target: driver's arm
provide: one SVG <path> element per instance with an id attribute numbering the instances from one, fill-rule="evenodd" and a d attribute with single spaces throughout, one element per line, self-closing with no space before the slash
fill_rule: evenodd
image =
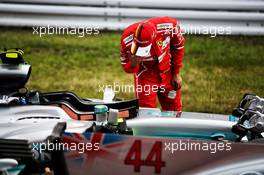
<path id="1" fill-rule="evenodd" d="M 127 42 L 124 42 L 128 36 L 122 36 L 121 39 L 120 43 L 121 47 L 120 52 L 120 58 L 121 64 L 124 70 L 128 73 L 134 73 L 138 71 L 139 67 L 138 60 L 135 56 L 131 54 L 130 47 L 131 49 L 131 43 Z M 132 43 L 132 40 L 131 41 Z"/>
<path id="2" fill-rule="evenodd" d="M 182 61 L 183 61 L 184 53 L 184 38 L 182 34 L 180 26 L 179 27 L 177 20 L 175 23 L 174 33 L 173 31 L 172 34 L 171 47 L 172 63 L 173 67 L 174 75 L 178 75 L 182 66 L 183 66 Z"/>

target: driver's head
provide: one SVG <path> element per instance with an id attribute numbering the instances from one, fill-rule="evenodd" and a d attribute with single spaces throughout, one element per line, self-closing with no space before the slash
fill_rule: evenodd
<path id="1" fill-rule="evenodd" d="M 134 33 L 134 36 L 131 48 L 131 53 L 134 55 L 142 57 L 145 57 L 150 55 L 150 51 L 152 46 L 152 42 L 153 42 L 156 36 L 156 32 L 155 27 L 154 25 L 148 22 L 141 22 L 143 23 L 139 23 Z"/>

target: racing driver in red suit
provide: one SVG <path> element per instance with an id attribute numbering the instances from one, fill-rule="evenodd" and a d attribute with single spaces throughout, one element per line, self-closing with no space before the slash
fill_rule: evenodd
<path id="1" fill-rule="evenodd" d="M 182 35 L 179 23 L 176 19 L 169 17 L 156 17 L 144 21 L 135 23 L 129 26 L 125 29 L 121 38 L 121 49 L 120 58 L 123 69 L 128 73 L 134 73 L 135 88 L 140 107 L 156 108 L 156 99 L 158 98 L 162 108 L 162 110 L 171 111 L 176 111 L 181 112 L 182 110 L 181 93 L 182 79 L 180 75 L 180 71 L 184 54 L 184 38 Z M 150 87 L 150 90 L 146 91 L 146 86 Z"/>

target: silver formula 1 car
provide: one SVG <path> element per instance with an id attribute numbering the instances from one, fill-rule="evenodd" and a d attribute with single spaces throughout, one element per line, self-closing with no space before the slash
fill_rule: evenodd
<path id="1" fill-rule="evenodd" d="M 63 142 L 63 133 L 92 133 L 97 132 L 118 135 L 126 135 L 134 137 L 146 138 L 157 138 L 201 140 L 223 142 L 230 142 L 234 143 L 245 144 L 245 150 L 248 143 L 262 145 L 264 150 L 263 140 L 264 126 L 264 99 L 255 95 L 245 94 L 238 106 L 233 111 L 232 115 L 226 115 L 183 112 L 181 115 L 170 111 L 162 112 L 157 109 L 139 108 L 137 100 L 120 101 L 116 100 L 105 102 L 104 100 L 92 99 L 82 99 L 73 93 L 68 91 L 43 93 L 38 91 L 28 91 L 25 86 L 30 76 L 31 70 L 31 66 L 22 59 L 20 50 L 16 49 L 11 51 L 5 51 L 0 56 L 3 63 L 0 67 L 0 155 L 0 167 L 17 168 L 17 164 L 13 163 L 13 167 L 6 166 L 1 160 L 13 160 L 17 161 L 19 165 L 25 165 L 24 174 L 35 173 L 43 173 L 50 167 L 55 174 L 71 174 L 66 163 L 63 150 L 55 151 L 45 150 L 40 152 L 41 143 L 45 143 L 49 142 L 54 143 Z M 110 109 L 114 109 L 118 111 L 118 117 L 120 119 L 113 123 L 106 121 L 98 121 L 96 117 L 95 106 L 103 105 Z M 217 166 L 210 170 L 206 170 L 206 173 L 219 171 L 222 167 Z M 251 170 L 257 170 L 257 172 L 264 173 L 264 168 L 254 166 Z M 235 172 L 229 167 L 224 166 L 225 171 L 229 168 L 230 172 Z M 6 174 L 8 169 L 4 168 L 0 170 Z M 11 52 L 18 56 L 10 57 Z M 258 159 L 264 156 L 257 156 Z"/>

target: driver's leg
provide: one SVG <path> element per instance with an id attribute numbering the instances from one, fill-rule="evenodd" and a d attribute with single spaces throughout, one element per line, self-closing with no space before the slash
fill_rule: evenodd
<path id="1" fill-rule="evenodd" d="M 139 99 L 139 106 L 142 107 L 152 108 L 156 108 L 156 103 L 157 93 L 157 89 L 156 91 L 151 87 L 156 86 L 158 87 L 156 83 L 152 82 L 140 77 L 137 79 L 135 76 L 135 86 L 137 98 Z"/>

